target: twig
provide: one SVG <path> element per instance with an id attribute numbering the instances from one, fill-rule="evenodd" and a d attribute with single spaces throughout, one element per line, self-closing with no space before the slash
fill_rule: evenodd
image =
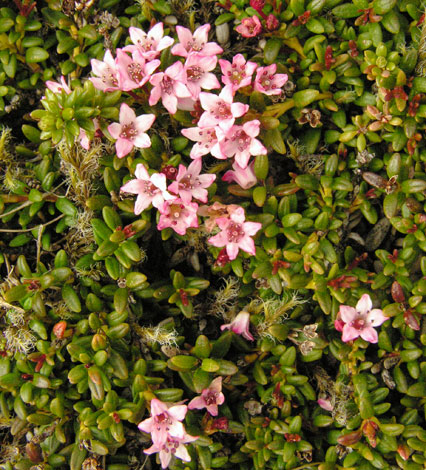
<path id="1" fill-rule="evenodd" d="M 38 266 L 40 261 L 41 251 L 41 240 L 42 234 L 44 230 L 44 225 L 40 225 L 39 227 L 37 241 L 37 251 L 36 262 L 36 266 Z"/>
<path id="2" fill-rule="evenodd" d="M 0 232 L 5 232 L 5 233 L 9 232 L 14 233 L 23 233 L 33 231 L 33 230 L 41 227 L 45 227 L 61 219 L 65 216 L 65 214 L 61 214 L 61 215 L 54 219 L 44 224 L 41 224 L 37 226 L 31 228 L 25 229 L 0 229 Z"/>
<path id="3" fill-rule="evenodd" d="M 34 202 L 27 200 L 26 202 L 6 213 L 0 215 L 0 219 L 5 217 L 22 209 L 32 204 Z M 2 230 L 6 232 L 10 230 Z"/>

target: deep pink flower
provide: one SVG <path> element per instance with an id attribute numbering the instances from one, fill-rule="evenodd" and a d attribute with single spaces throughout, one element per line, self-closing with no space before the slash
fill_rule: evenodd
<path id="1" fill-rule="evenodd" d="M 164 106 L 171 114 L 175 114 L 177 110 L 178 98 L 191 98 L 191 93 L 184 83 L 186 79 L 182 63 L 178 61 L 166 69 L 164 73 L 160 72 L 155 74 L 151 77 L 150 82 L 153 86 L 150 96 L 149 101 L 150 106 L 154 105 L 161 99 Z"/>
<path id="2" fill-rule="evenodd" d="M 252 76 L 258 65 L 254 62 L 246 61 L 242 54 L 237 54 L 233 59 L 232 64 L 228 61 L 220 58 L 219 62 L 223 76 L 222 77 L 222 82 L 226 85 L 230 85 L 234 94 L 238 89 L 251 84 Z"/>
<path id="3" fill-rule="evenodd" d="M 185 438 L 185 431 L 181 421 L 184 419 L 187 412 L 187 405 L 178 405 L 170 407 L 165 403 L 155 398 L 151 400 L 151 417 L 139 423 L 138 427 L 140 430 L 151 434 L 151 438 L 155 446 L 163 446 L 170 437 L 181 439 Z"/>
<path id="4" fill-rule="evenodd" d="M 201 116 L 197 126 L 202 127 L 214 127 L 219 125 L 225 132 L 231 128 L 234 123 L 236 118 L 240 117 L 248 111 L 249 106 L 239 102 L 233 103 L 233 95 L 231 87 L 225 86 L 219 95 L 219 96 L 211 93 L 201 92 L 199 96 L 201 104 L 201 106 L 205 111 Z"/>
<path id="5" fill-rule="evenodd" d="M 91 77 L 90 79 L 96 88 L 101 90 L 105 92 L 110 91 L 119 90 L 119 75 L 117 67 L 114 59 L 110 50 L 107 50 L 104 56 L 104 60 L 102 61 L 95 59 L 91 60 L 92 71 L 98 77 Z"/>
<path id="6" fill-rule="evenodd" d="M 120 191 L 138 195 L 136 201 L 134 210 L 136 215 L 138 215 L 144 210 L 148 208 L 150 204 L 157 208 L 158 208 L 163 204 L 165 200 L 174 200 L 175 197 L 166 191 L 167 184 L 166 179 L 166 175 L 162 173 L 155 173 L 150 176 L 143 164 L 137 164 L 135 172 L 136 179 L 129 181 L 122 186 Z"/>
<path id="7" fill-rule="evenodd" d="M 127 46 L 122 50 L 132 52 L 138 49 L 146 60 L 151 60 L 155 58 L 160 54 L 162 50 L 172 45 L 174 41 L 171 37 L 167 36 L 163 37 L 164 33 L 163 24 L 162 22 L 156 24 L 146 33 L 141 29 L 134 27 L 129 27 L 129 35 L 134 45 Z"/>
<path id="8" fill-rule="evenodd" d="M 262 26 L 259 18 L 255 14 L 253 17 L 243 18 L 240 25 L 235 28 L 237 32 L 241 34 L 244 37 L 248 38 L 257 36 L 262 30 Z"/>
<path id="9" fill-rule="evenodd" d="M 250 320 L 250 314 L 242 310 L 234 319 L 230 324 L 225 324 L 220 327 L 221 331 L 227 329 L 227 330 L 231 329 L 235 333 L 243 336 L 246 340 L 254 341 L 254 337 L 251 334 L 249 330 Z"/>
<path id="10" fill-rule="evenodd" d="M 254 256 L 256 252 L 254 242 L 251 236 L 255 235 L 260 230 L 262 225 L 256 222 L 245 222 L 245 215 L 243 207 L 239 207 L 229 217 L 221 217 L 216 219 L 217 224 L 222 231 L 209 239 L 208 242 L 214 246 L 218 247 L 222 247 L 226 246 L 226 250 L 230 260 L 236 259 L 240 248 L 241 249 Z"/>
<path id="11" fill-rule="evenodd" d="M 198 219 L 197 215 L 198 205 L 197 203 L 184 203 L 181 199 L 177 198 L 175 200 L 164 202 L 159 208 L 160 214 L 160 218 L 157 226 L 158 230 L 162 230 L 168 227 L 172 228 L 177 233 L 181 235 L 185 235 L 187 229 L 191 227 L 194 228 L 198 227 Z"/>
<path id="12" fill-rule="evenodd" d="M 46 85 L 53 93 L 58 94 L 56 93 L 61 93 L 62 90 L 64 90 L 66 94 L 70 94 L 72 90 L 69 87 L 66 81 L 65 80 L 64 76 L 61 76 L 60 81 L 60 83 L 52 81 L 46 81 Z"/>
<path id="13" fill-rule="evenodd" d="M 351 341 L 359 337 L 371 343 L 378 343 L 378 335 L 374 327 L 379 326 L 389 318 L 384 316 L 382 310 L 378 309 L 372 309 L 372 302 L 370 297 L 368 294 L 364 294 L 358 302 L 355 308 L 351 307 L 352 306 L 341 305 L 338 314 L 341 320 L 344 324 L 342 331 L 342 341 L 346 342 Z"/>
<path id="14" fill-rule="evenodd" d="M 257 182 L 257 178 L 253 170 L 254 166 L 254 162 L 253 162 L 245 168 L 240 167 L 238 163 L 235 161 L 232 166 L 233 170 L 228 170 L 223 176 L 221 180 L 229 182 L 235 182 L 244 189 L 248 189 L 254 186 Z"/>
<path id="15" fill-rule="evenodd" d="M 209 72 L 217 66 L 217 56 L 205 56 L 201 54 L 193 53 L 188 56 L 188 57 L 184 65 L 184 71 L 186 75 L 186 85 L 192 95 L 192 100 L 197 100 L 202 89 L 209 90 L 222 87 L 214 74 Z"/>
<path id="16" fill-rule="evenodd" d="M 245 122 L 242 126 L 234 125 L 225 135 L 225 139 L 219 144 L 222 152 L 227 158 L 234 157 L 239 166 L 243 169 L 247 167 L 250 156 L 263 155 L 267 154 L 267 150 L 256 137 L 260 131 L 260 121 L 256 120 Z M 219 133 L 218 137 L 220 138 L 221 134 Z"/>
<path id="17" fill-rule="evenodd" d="M 210 174 L 205 174 L 199 175 L 202 167 L 201 157 L 193 161 L 187 169 L 184 165 L 179 165 L 179 171 L 175 181 L 169 186 L 168 190 L 173 193 L 179 194 L 179 196 L 185 204 L 191 202 L 192 198 L 197 199 L 205 203 L 207 202 L 208 193 L 206 189 L 210 186 L 216 178 L 216 175 Z"/>
<path id="18" fill-rule="evenodd" d="M 265 21 L 267 30 L 269 31 L 273 31 L 278 29 L 280 25 L 279 21 L 278 20 L 274 14 L 269 14 L 266 19 Z"/>
<path id="19" fill-rule="evenodd" d="M 200 53 L 205 56 L 212 56 L 223 53 L 223 49 L 219 45 L 214 42 L 208 42 L 208 33 L 210 29 L 210 24 L 205 24 L 205 25 L 198 27 L 192 35 L 190 30 L 181 26 L 176 26 L 176 30 L 180 43 L 176 44 L 171 50 L 172 54 L 185 57 L 194 52 Z"/>
<path id="20" fill-rule="evenodd" d="M 281 88 L 287 81 L 289 77 L 285 74 L 275 74 L 277 68 L 276 64 L 272 64 L 266 67 L 259 67 L 256 72 L 256 77 L 254 83 L 254 90 L 255 90 L 267 95 L 277 95 L 281 94 Z"/>
<path id="21" fill-rule="evenodd" d="M 197 127 L 182 129 L 181 133 L 186 137 L 193 141 L 198 142 L 191 148 L 190 157 L 193 159 L 197 159 L 209 153 L 210 153 L 217 158 L 224 159 L 227 157 L 222 153 L 216 133 L 216 127 L 207 127 L 203 128 Z"/>
<path id="22" fill-rule="evenodd" d="M 222 378 L 221 376 L 214 379 L 211 383 L 207 389 L 203 389 L 201 395 L 192 399 L 188 405 L 188 409 L 201 409 L 206 408 L 209 413 L 213 416 L 218 416 L 218 405 L 224 404 L 225 398 L 222 392 Z"/>
<path id="23" fill-rule="evenodd" d="M 150 78 L 154 70 L 159 67 L 160 61 L 156 59 L 146 62 L 140 51 L 137 50 L 133 52 L 131 57 L 123 50 L 117 49 L 117 57 L 116 61 L 119 74 L 119 85 L 121 90 L 126 91 L 141 88 Z"/>
<path id="24" fill-rule="evenodd" d="M 108 130 L 112 137 L 117 140 L 116 145 L 117 157 L 122 158 L 128 154 L 134 147 L 141 148 L 147 148 L 151 146 L 151 141 L 149 137 L 145 132 L 151 127 L 156 117 L 154 114 L 141 115 L 137 117 L 135 113 L 126 103 L 122 103 L 120 108 L 119 123 L 113 123 L 108 126 Z"/>
<path id="25" fill-rule="evenodd" d="M 159 443 L 155 443 L 149 448 L 143 451 L 146 454 L 151 454 L 159 452 L 159 456 L 162 468 L 163 470 L 169 466 L 172 456 L 174 456 L 186 462 L 192 461 L 191 460 L 190 456 L 184 444 L 192 442 L 198 439 L 198 437 L 191 436 L 186 433 L 181 437 L 175 437 L 168 435 L 165 442 L 161 444 Z"/>

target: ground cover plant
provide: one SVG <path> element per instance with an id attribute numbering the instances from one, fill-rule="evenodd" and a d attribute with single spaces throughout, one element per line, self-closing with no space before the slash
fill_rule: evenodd
<path id="1" fill-rule="evenodd" d="M 0 469 L 11 470 L 253 469 L 382 469 L 423 470 L 426 460 L 426 327 L 425 144 L 426 93 L 424 4 L 417 0 L 316 0 L 126 1 L 109 0 L 16 0 L 0 9 L 0 271 Z"/>

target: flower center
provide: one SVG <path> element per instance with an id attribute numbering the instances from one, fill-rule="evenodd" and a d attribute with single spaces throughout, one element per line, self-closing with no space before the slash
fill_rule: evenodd
<path id="1" fill-rule="evenodd" d="M 236 141 L 238 148 L 239 151 L 244 151 L 250 144 L 251 138 L 242 130 L 240 130 L 236 132 L 234 136 L 234 140 Z"/>
<path id="2" fill-rule="evenodd" d="M 108 68 L 104 74 L 102 76 L 102 82 L 107 85 L 112 86 L 116 86 L 118 85 L 118 81 L 112 69 Z"/>
<path id="3" fill-rule="evenodd" d="M 152 51 L 154 46 L 155 42 L 152 38 L 146 37 L 143 41 L 139 39 L 137 42 L 138 46 L 145 52 Z"/>
<path id="4" fill-rule="evenodd" d="M 136 82 L 140 82 L 144 77 L 142 66 L 138 63 L 132 62 L 128 67 L 128 73 L 132 80 Z"/>
<path id="5" fill-rule="evenodd" d="M 232 71 L 228 72 L 228 75 L 233 84 L 238 85 L 246 75 L 244 71 L 243 67 L 236 65 L 237 64 L 232 64 Z"/>
<path id="6" fill-rule="evenodd" d="M 197 66 L 192 66 L 187 69 L 187 77 L 189 81 L 195 81 L 199 80 L 202 76 L 204 72 L 201 67 Z"/>
<path id="7" fill-rule="evenodd" d="M 173 454 L 175 454 L 180 444 L 178 441 L 169 436 L 167 439 L 166 443 L 163 445 L 162 450 L 163 451 L 167 453 L 169 452 Z"/>
<path id="8" fill-rule="evenodd" d="M 227 233 L 228 241 L 232 243 L 237 243 L 245 234 L 243 230 L 242 225 L 234 222 L 230 222 L 227 228 Z"/>
<path id="9" fill-rule="evenodd" d="M 157 430 L 159 431 L 164 428 L 167 432 L 169 429 L 170 425 L 172 425 L 172 421 L 167 413 L 163 413 L 159 414 L 154 417 L 154 422 L 155 422 L 157 426 Z"/>
<path id="10" fill-rule="evenodd" d="M 365 318 L 361 317 L 356 319 L 352 322 L 351 322 L 350 326 L 358 330 L 361 330 L 365 328 L 367 324 L 367 322 Z"/>
<path id="11" fill-rule="evenodd" d="M 215 111 L 215 115 L 216 119 L 228 119 L 232 118 L 232 114 L 230 105 L 226 103 L 226 102 L 222 100 L 217 105 Z"/>
<path id="12" fill-rule="evenodd" d="M 208 406 L 217 404 L 217 399 L 219 395 L 218 392 L 209 391 L 206 397 L 205 398 L 205 402 Z"/>
<path id="13" fill-rule="evenodd" d="M 194 185 L 190 175 L 186 175 L 179 183 L 179 185 L 183 188 L 181 189 L 188 190 L 193 189 Z"/>
<path id="14" fill-rule="evenodd" d="M 165 93 L 171 95 L 169 94 L 173 94 L 173 82 L 171 78 L 165 75 L 162 82 L 162 88 Z"/>
<path id="15" fill-rule="evenodd" d="M 144 193 L 150 195 L 148 196 L 153 196 L 158 192 L 158 188 L 151 182 L 149 181 L 145 181 L 144 184 Z M 161 416 L 163 415 L 159 415 L 157 416 Z"/>
<path id="16" fill-rule="evenodd" d="M 185 207 L 183 204 L 174 204 L 170 206 L 170 212 L 171 224 L 175 226 L 176 225 L 178 224 L 178 220 L 179 220 Z"/>
<path id="17" fill-rule="evenodd" d="M 260 81 L 262 86 L 267 90 L 272 89 L 270 88 L 275 88 L 272 81 L 272 75 L 268 74 L 268 72 L 263 72 L 263 75 Z"/>
<path id="18" fill-rule="evenodd" d="M 201 42 L 202 43 L 199 43 L 195 40 L 191 40 L 193 41 L 188 41 L 187 44 L 186 49 L 188 52 L 192 50 L 193 51 L 199 52 L 200 51 L 204 48 L 205 43 Z"/>
<path id="19" fill-rule="evenodd" d="M 121 138 L 133 141 L 135 137 L 136 137 L 138 133 L 133 124 L 123 125 L 120 135 L 120 139 Z"/>

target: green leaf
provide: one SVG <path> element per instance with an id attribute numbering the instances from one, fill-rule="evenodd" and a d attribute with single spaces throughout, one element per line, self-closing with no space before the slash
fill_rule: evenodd
<path id="1" fill-rule="evenodd" d="M 40 47 L 32 47 L 28 49 L 27 48 L 25 58 L 27 63 L 36 63 L 41 62 L 48 59 L 49 57 L 49 53 L 44 49 Z"/>

